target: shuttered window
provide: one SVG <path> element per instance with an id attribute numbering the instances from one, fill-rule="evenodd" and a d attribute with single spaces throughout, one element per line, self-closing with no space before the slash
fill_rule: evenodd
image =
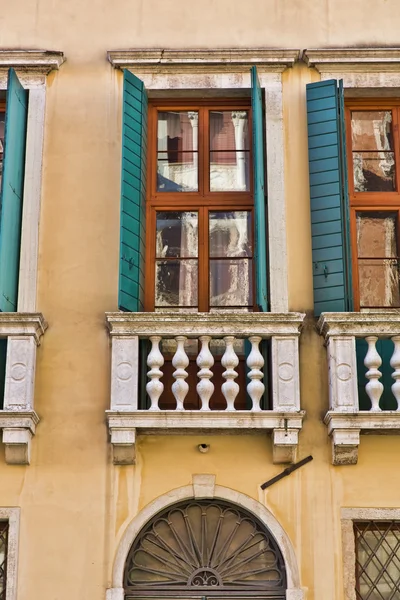
<path id="1" fill-rule="evenodd" d="M 264 180 L 264 144 L 262 95 L 255 68 L 252 68 L 252 102 L 190 102 L 151 104 L 149 134 L 147 130 L 148 99 L 143 82 L 128 71 L 124 70 L 121 204 L 119 309 L 129 311 L 177 309 L 202 310 L 225 308 L 268 311 L 266 230 Z M 147 249 L 146 284 L 145 279 L 145 244 Z M 145 202 L 147 195 L 147 239 Z M 149 188 L 146 195 L 146 180 Z"/>

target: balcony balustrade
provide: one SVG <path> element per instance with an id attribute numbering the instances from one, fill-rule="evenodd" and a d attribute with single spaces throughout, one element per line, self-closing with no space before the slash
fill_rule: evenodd
<path id="1" fill-rule="evenodd" d="M 323 313 L 318 322 L 318 330 L 325 338 L 327 351 L 329 388 L 329 410 L 324 418 L 332 440 L 333 464 L 357 464 L 360 433 L 386 434 L 400 431 L 400 313 L 388 310 L 357 313 Z M 393 343 L 389 357 L 386 352 L 380 354 L 378 345 L 380 341 L 391 339 Z M 383 372 L 392 373 L 381 382 Z M 394 410 L 384 410 L 388 403 Z M 365 340 L 364 345 L 359 344 L 359 340 Z"/>
<path id="2" fill-rule="evenodd" d="M 299 433 L 304 415 L 300 408 L 298 339 L 304 315 L 299 313 L 222 313 L 107 313 L 106 318 L 112 343 L 111 404 L 107 417 L 113 450 L 113 459 L 116 464 L 134 464 L 136 433 L 165 433 L 234 430 L 239 431 L 256 429 L 272 432 L 274 463 L 295 461 Z M 263 340 L 270 340 L 271 365 L 264 363 Z M 265 404 L 266 386 L 271 392 L 270 408 Z M 148 351 L 142 340 L 147 340 Z"/>

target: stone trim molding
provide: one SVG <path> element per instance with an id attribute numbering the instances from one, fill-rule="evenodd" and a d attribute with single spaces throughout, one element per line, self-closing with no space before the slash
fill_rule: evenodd
<path id="1" fill-rule="evenodd" d="M 286 210 L 284 164 L 284 141 L 282 71 L 291 66 L 298 60 L 299 50 L 266 49 L 178 50 L 127 49 L 108 52 L 108 59 L 113 67 L 120 69 L 128 68 L 142 79 L 149 94 L 161 93 L 166 96 L 171 93 L 185 95 L 189 93 L 221 95 L 242 91 L 249 94 L 251 86 L 250 67 L 257 64 L 260 85 L 265 94 L 266 186 L 268 197 L 268 222 L 273 224 L 273 232 L 268 239 L 271 312 L 289 312 L 288 291 L 288 265 L 286 231 Z"/>
<path id="2" fill-rule="evenodd" d="M 321 74 L 321 80 L 342 79 L 344 86 L 351 96 L 351 90 L 367 88 L 380 90 L 400 87 L 400 48 L 343 48 L 339 49 L 315 49 L 303 50 L 302 59 L 310 68 L 314 68 Z M 397 95 L 397 89 L 392 91 Z"/>
<path id="3" fill-rule="evenodd" d="M 161 72 L 165 73 L 180 72 L 188 70 L 192 72 L 206 71 L 219 72 L 234 72 L 248 69 L 255 64 L 260 71 L 280 72 L 292 66 L 299 59 L 300 51 L 296 49 L 275 49 L 253 48 L 249 49 L 227 48 L 223 49 L 134 49 L 107 51 L 107 58 L 113 67 L 122 69 L 127 68 L 132 69 L 138 72 L 142 71 L 154 73 Z"/>
<path id="4" fill-rule="evenodd" d="M 20 508 L 10 508 L 0 507 L 0 521 L 8 521 L 9 525 L 8 536 L 7 561 L 6 595 L 4 600 L 17 600 L 17 583 L 18 561 L 19 538 L 20 516 Z"/>
<path id="5" fill-rule="evenodd" d="M 307 49 L 302 52 L 302 60 L 310 67 L 314 67 L 320 72 L 332 72 L 336 71 L 340 72 L 393 71 L 398 70 L 400 65 L 400 48 L 361 48 L 354 47 L 352 48 L 333 48 Z"/>
<path id="6" fill-rule="evenodd" d="M 344 597 L 348 600 L 356 600 L 355 587 L 356 583 L 355 576 L 355 570 L 356 554 L 355 541 L 353 529 L 353 521 L 372 520 L 379 521 L 400 520 L 400 509 L 396 508 L 341 508 L 341 515 L 342 544 L 343 564 Z"/>
<path id="7" fill-rule="evenodd" d="M 232 334 L 232 329 L 237 337 L 248 337 L 252 335 L 260 335 L 266 337 L 277 335 L 288 335 L 298 337 L 305 317 L 304 313 L 261 313 L 223 312 L 219 314 L 213 313 L 135 313 L 107 312 L 106 317 L 106 323 L 111 336 L 142 336 L 147 337 L 155 332 L 162 337 L 175 336 L 183 327 L 191 330 L 184 335 L 195 338 L 204 335 L 223 337 L 223 335 Z"/>
<path id="8" fill-rule="evenodd" d="M 124 600 L 123 577 L 124 569 L 128 553 L 135 538 L 148 521 L 164 509 L 183 500 L 189 500 L 195 497 L 200 498 L 209 498 L 198 490 L 198 476 L 194 475 L 192 484 L 172 490 L 154 500 L 138 513 L 127 527 L 120 540 L 115 557 L 112 574 L 112 586 L 106 592 L 106 600 Z M 300 586 L 300 577 L 295 550 L 289 537 L 276 518 L 264 505 L 252 498 L 240 492 L 219 485 L 215 485 L 213 497 L 236 504 L 246 509 L 259 519 L 269 530 L 274 537 L 282 553 L 285 562 L 288 586 L 286 593 L 286 600 L 304 600 L 305 596 L 304 590 Z M 194 486 L 200 495 L 196 496 Z M 204 494 L 208 492 L 206 487 Z"/>
<path id="9" fill-rule="evenodd" d="M 216 476 L 212 474 L 193 474 L 192 478 L 193 490 L 193 494 L 195 499 L 204 498 L 214 498 L 215 494 L 215 484 Z"/>
<path id="10" fill-rule="evenodd" d="M 39 346 L 41 338 L 48 326 L 48 325 L 44 318 L 42 313 L 22 313 L 18 312 L 14 313 L 5 313 L 0 312 L 0 337 L 17 336 L 24 337 L 26 336 L 33 337 L 37 346 Z"/>
<path id="11" fill-rule="evenodd" d="M 60 51 L 38 50 L 29 49 L 25 50 L 15 49 L 0 50 L 0 69 L 7 69 L 11 67 L 26 71 L 33 70 L 46 76 L 52 70 L 58 70 L 65 60 L 64 54 Z"/>
<path id="12" fill-rule="evenodd" d="M 41 313 L 0 313 L 0 337 L 7 338 L 7 352 L 3 410 L 0 410 L 0 429 L 2 429 L 2 439 L 5 446 L 5 456 L 7 464 L 30 464 L 31 439 L 35 432 L 39 418 L 34 409 L 34 390 L 36 363 L 36 351 L 47 325 Z"/>
<path id="13" fill-rule="evenodd" d="M 395 335 L 400 335 L 400 312 L 389 310 L 375 310 L 377 311 L 342 313 L 322 313 L 317 323 L 317 328 L 320 334 L 327 340 L 331 337 L 336 335 L 345 336 L 365 337 L 369 335 L 377 335 L 380 337 L 391 337 Z"/>

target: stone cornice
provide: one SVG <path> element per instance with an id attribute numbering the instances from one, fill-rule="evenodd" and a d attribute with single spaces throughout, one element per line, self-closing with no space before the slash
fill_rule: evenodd
<path id="1" fill-rule="evenodd" d="M 6 49 L 4 50 L 0 50 L 0 69 L 7 69 L 12 67 L 20 71 L 34 71 L 46 75 L 53 70 L 58 70 L 65 59 L 64 54 L 59 51 L 37 50 L 20 50 Z"/>
<path id="2" fill-rule="evenodd" d="M 129 336 L 136 335 L 144 337 L 155 334 L 163 336 L 185 335 L 189 337 L 197 337 L 201 335 L 212 335 L 220 337 L 227 335 L 235 335 L 239 337 L 247 337 L 253 335 L 268 337 L 275 335 L 298 335 L 305 317 L 304 313 L 244 313 L 240 312 L 202 313 L 129 313 L 117 312 L 115 313 L 106 313 L 106 322 L 112 336 Z"/>
<path id="3" fill-rule="evenodd" d="M 391 337 L 395 335 L 400 335 L 400 311 L 393 310 L 381 311 L 377 311 L 354 313 L 322 313 L 317 324 L 317 328 L 320 334 L 327 338 L 334 336 L 349 336 L 364 337 L 370 335 L 377 335 L 381 338 L 387 337 Z"/>
<path id="4" fill-rule="evenodd" d="M 302 60 L 310 67 L 314 67 L 320 72 L 327 72 L 331 73 L 338 72 L 388 72 L 399 71 L 400 67 L 400 48 L 337 48 L 307 49 L 302 52 Z"/>
<path id="5" fill-rule="evenodd" d="M 39 345 L 41 336 L 42 336 L 47 328 L 47 324 L 42 314 L 40 313 L 0 313 L 0 337 L 17 336 L 33 336 L 37 345 Z"/>
<path id="6" fill-rule="evenodd" d="M 139 72 L 161 72 L 168 73 L 188 71 L 195 72 L 241 72 L 255 65 L 262 71 L 280 72 L 293 65 L 299 58 L 301 52 L 296 49 L 236 49 L 186 49 L 182 50 L 172 49 L 133 49 L 109 51 L 106 57 L 115 68 L 129 68 Z"/>

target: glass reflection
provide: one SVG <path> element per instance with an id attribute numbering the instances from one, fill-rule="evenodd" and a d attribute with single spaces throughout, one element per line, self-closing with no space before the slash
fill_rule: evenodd
<path id="1" fill-rule="evenodd" d="M 210 111 L 210 191 L 246 191 L 250 189 L 249 164 L 249 144 L 248 111 Z"/>
<path id="2" fill-rule="evenodd" d="M 167 261 L 161 260 L 156 260 L 156 269 L 155 278 L 156 282 L 155 307 L 184 307 L 188 306 L 195 307 L 198 303 L 198 261 L 193 259 L 182 259 L 180 260 L 171 260 Z"/>
<path id="3" fill-rule="evenodd" d="M 393 149 L 392 118 L 392 111 L 353 111 L 351 118 L 352 152 L 353 156 L 353 168 L 354 188 L 356 192 L 385 191 L 392 191 L 396 190 L 395 173 L 395 157 Z"/>
<path id="4" fill-rule="evenodd" d="M 164 192 L 183 192 L 198 191 L 198 111 L 169 111 L 158 113 L 157 140 L 157 191 Z"/>
<path id="5" fill-rule="evenodd" d="M 360 307 L 400 307 L 399 278 L 397 247 L 397 213 L 378 212 L 370 213 L 359 212 L 357 216 L 357 237 L 360 302 Z"/>
<path id="6" fill-rule="evenodd" d="M 224 307 L 229 306 L 233 307 L 248 306 L 252 305 L 252 261 L 249 259 L 210 259 L 210 307 Z"/>
<path id="7" fill-rule="evenodd" d="M 197 257 L 198 253 L 198 213 L 189 211 L 158 211 L 156 215 L 156 258 L 175 257 Z"/>
<path id="8" fill-rule="evenodd" d="M 250 257 L 252 254 L 252 236 L 251 211 L 231 211 L 227 212 L 219 211 L 209 213 L 209 251 L 211 257 Z"/>

